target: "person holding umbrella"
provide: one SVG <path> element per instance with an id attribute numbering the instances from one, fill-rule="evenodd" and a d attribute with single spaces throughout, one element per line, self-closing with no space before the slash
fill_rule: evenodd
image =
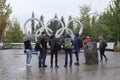
<path id="1" fill-rule="evenodd" d="M 32 50 L 31 40 L 36 37 L 33 35 L 27 35 L 27 36 L 23 38 L 24 46 L 24 50 L 25 48 L 24 52 L 26 53 L 26 66 L 30 67 L 33 66 L 29 63 L 31 63 L 32 55 L 31 49 Z"/>

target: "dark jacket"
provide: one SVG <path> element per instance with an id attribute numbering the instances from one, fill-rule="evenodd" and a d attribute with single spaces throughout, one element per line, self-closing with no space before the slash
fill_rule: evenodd
<path id="1" fill-rule="evenodd" d="M 25 43 L 24 41 L 24 48 L 27 49 L 31 50 L 32 48 L 31 43 L 30 45 L 30 41 L 26 41 Z"/>
<path id="2" fill-rule="evenodd" d="M 47 43 L 46 38 L 42 36 L 40 39 L 40 41 L 39 41 L 42 46 L 42 47 L 47 49 Z"/>
<path id="3" fill-rule="evenodd" d="M 107 44 L 108 43 L 104 40 L 100 42 L 99 48 L 104 50 L 106 48 Z"/>
<path id="4" fill-rule="evenodd" d="M 53 50 L 55 49 L 55 45 L 57 42 L 57 41 L 54 35 L 53 34 L 50 38 L 49 43 L 50 49 Z"/>
<path id="5" fill-rule="evenodd" d="M 78 43 L 81 41 L 79 35 L 79 33 L 75 33 L 74 46 L 75 51 L 78 53 L 80 51 L 80 47 L 77 45 L 81 45 Z"/>

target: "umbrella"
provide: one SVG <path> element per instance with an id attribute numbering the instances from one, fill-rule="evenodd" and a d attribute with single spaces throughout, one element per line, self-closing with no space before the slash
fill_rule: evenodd
<path id="1" fill-rule="evenodd" d="M 32 34 L 30 35 L 25 36 L 22 40 L 24 42 L 31 40 L 35 38 L 35 35 Z"/>

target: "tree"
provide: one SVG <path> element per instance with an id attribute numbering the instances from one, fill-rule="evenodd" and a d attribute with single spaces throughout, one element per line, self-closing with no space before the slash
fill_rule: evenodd
<path id="1" fill-rule="evenodd" d="M 110 41 L 112 37 L 111 32 L 107 26 L 101 22 L 101 19 L 98 14 L 94 14 L 91 18 L 91 30 L 92 36 L 91 34 L 92 40 L 97 41 L 98 41 L 98 36 L 103 35 L 106 40 L 109 41 Z"/>
<path id="2" fill-rule="evenodd" d="M 35 28 L 35 32 L 40 28 L 42 27 L 41 22 L 44 26 L 44 16 L 42 15 L 41 14 L 40 19 L 41 23 L 38 23 Z"/>
<path id="3" fill-rule="evenodd" d="M 73 31 L 74 31 L 73 26 L 73 22 L 71 22 L 68 27 Z M 68 21 L 72 20 L 72 16 L 69 16 Z"/>
<path id="4" fill-rule="evenodd" d="M 113 39 L 115 42 L 118 42 L 117 45 L 120 45 L 120 25 L 119 27 L 120 23 L 120 0 L 111 0 L 111 3 L 104 14 L 103 15 L 104 23 L 108 26 L 109 30 L 111 30 L 113 35 L 111 36 L 114 36 Z M 106 21 L 105 22 L 105 20 L 106 20 Z"/>
<path id="5" fill-rule="evenodd" d="M 63 15 L 61 18 L 61 21 L 65 27 L 65 21 Z"/>
<path id="6" fill-rule="evenodd" d="M 33 20 L 31 20 L 31 27 L 32 25 L 31 33 L 34 34 L 35 32 L 35 21 Z M 32 14 L 32 18 L 35 18 L 34 13 L 33 11 Z"/>
<path id="7" fill-rule="evenodd" d="M 42 14 L 40 17 L 40 20 L 44 26 L 44 16 Z M 41 27 L 42 27 L 41 23 L 40 26 Z"/>
<path id="8" fill-rule="evenodd" d="M 89 6 L 85 5 L 84 6 L 80 6 L 80 19 L 79 17 L 80 21 L 81 22 L 82 22 L 84 29 L 83 27 L 83 32 L 81 38 L 84 39 L 87 35 L 90 36 L 92 35 L 91 32 L 90 19 L 90 12 L 91 10 Z"/>
<path id="9" fill-rule="evenodd" d="M 12 22 L 11 22 L 10 26 L 6 32 L 7 43 L 8 42 L 12 43 L 10 42 L 18 43 L 22 42 L 22 38 L 26 35 L 24 35 L 22 30 L 20 29 L 20 25 L 18 21 L 16 20 Z"/>
<path id="10" fill-rule="evenodd" d="M 55 31 L 59 28 L 60 24 L 57 22 L 59 21 L 53 21 L 49 24 L 48 28 L 49 27 L 54 31 L 52 32 L 57 32 Z M 57 19 L 58 19 L 57 14 L 55 14 L 54 18 Z"/>
<path id="11" fill-rule="evenodd" d="M 80 12 L 81 16 L 80 17 L 80 21 L 82 22 L 83 26 L 83 32 L 81 38 L 84 39 L 87 35 L 90 36 L 92 41 L 98 41 L 98 36 L 101 35 L 105 36 L 105 39 L 108 41 L 110 41 L 112 37 L 111 35 L 111 31 L 109 29 L 107 25 L 104 24 L 106 23 L 102 23 L 106 21 L 105 20 L 104 21 L 101 15 L 100 16 L 96 13 L 90 13 L 91 10 L 89 6 L 85 5 L 80 7 Z M 78 28 L 77 30 L 79 30 Z"/>
<path id="12" fill-rule="evenodd" d="M 3 32 L 4 34 L 5 29 L 9 23 L 9 15 L 11 14 L 12 10 L 10 6 L 10 4 L 6 4 L 6 0 L 0 0 L 0 37 L 1 39 L 3 34 L 4 36 Z"/>

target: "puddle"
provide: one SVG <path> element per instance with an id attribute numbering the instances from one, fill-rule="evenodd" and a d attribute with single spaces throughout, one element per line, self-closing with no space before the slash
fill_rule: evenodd
<path id="1" fill-rule="evenodd" d="M 27 69 L 25 68 L 20 68 L 17 70 L 24 71 Z"/>

